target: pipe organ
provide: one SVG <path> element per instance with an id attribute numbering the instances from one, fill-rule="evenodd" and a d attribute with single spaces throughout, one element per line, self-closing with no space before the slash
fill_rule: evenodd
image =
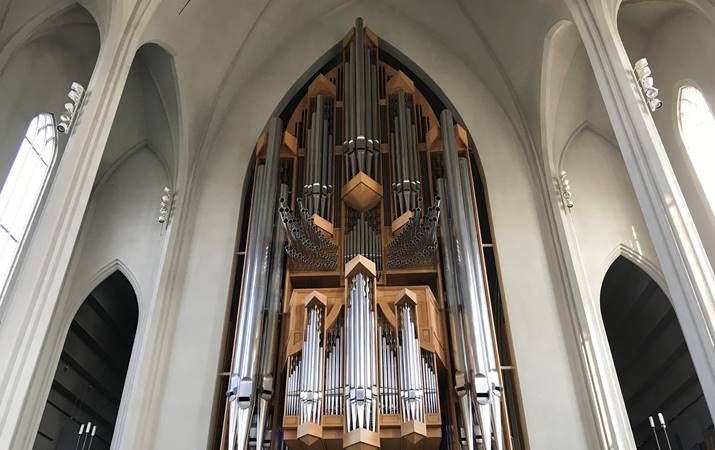
<path id="1" fill-rule="evenodd" d="M 378 37 L 359 20 L 345 38 L 334 65 L 313 78 L 284 123 L 274 117 L 256 145 L 256 165 L 236 321 L 236 326 L 220 449 L 237 450 L 269 445 L 271 449 L 308 450 L 425 448 L 512 450 L 511 419 L 506 412 L 501 369 L 479 229 L 468 135 L 445 108 L 438 117 L 425 95 L 405 71 L 384 61 Z"/>

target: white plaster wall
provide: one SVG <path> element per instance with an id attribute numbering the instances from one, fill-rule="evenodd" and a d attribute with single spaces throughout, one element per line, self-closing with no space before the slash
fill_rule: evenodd
<path id="1" fill-rule="evenodd" d="M 145 310 L 155 284 L 162 243 L 162 228 L 157 222 L 158 206 L 161 190 L 168 181 L 163 167 L 152 151 L 144 146 L 127 157 L 94 191 L 82 227 L 79 250 L 72 288 L 72 299 L 86 296 L 96 274 L 118 258 L 130 272 L 136 285 L 140 311 Z"/>
<path id="2" fill-rule="evenodd" d="M 506 300 L 520 378 L 531 449 L 576 449 L 597 448 L 591 423 L 582 401 L 582 380 L 578 379 L 563 295 L 555 286 L 551 258 L 541 220 L 542 209 L 524 151 L 507 116 L 464 60 L 389 6 L 354 1 L 300 26 L 287 17 L 285 9 L 269 7 L 235 62 L 238 76 L 232 80 L 235 96 L 216 138 L 207 143 L 188 215 L 194 219 L 184 271 L 176 276 L 184 278 L 171 354 L 167 359 L 168 367 L 153 449 L 204 449 L 208 437 L 223 324 L 229 293 L 233 245 L 238 225 L 243 178 L 255 140 L 281 97 L 314 61 L 343 36 L 358 15 L 364 16 L 368 26 L 416 62 L 446 93 L 459 111 L 479 148 L 491 200 L 496 241 L 499 248 Z M 291 25 L 291 40 L 266 48 L 276 24 Z M 553 423 L 569 423 L 554 434 Z"/>
<path id="3" fill-rule="evenodd" d="M 655 84 L 661 91 L 660 97 L 665 104 L 653 117 L 676 176 L 696 225 L 711 263 L 715 265 L 715 216 L 698 181 L 681 139 L 677 123 L 677 91 L 685 80 L 692 80 L 703 92 L 713 111 L 715 110 L 715 26 L 700 14 L 684 7 L 678 8 L 673 7 L 672 13 L 654 27 L 639 29 L 624 23 L 619 23 L 619 30 L 630 59 L 634 61 L 642 57 L 647 57 L 655 78 Z M 645 2 L 641 4 L 625 5 L 623 11 L 627 8 L 647 8 L 655 2 Z"/>
<path id="4" fill-rule="evenodd" d="M 564 156 L 563 167 L 568 173 L 574 196 L 575 207 L 568 214 L 574 228 L 581 257 L 594 301 L 599 305 L 601 286 L 606 272 L 618 253 L 619 246 L 623 245 L 646 260 L 651 268 L 657 259 L 619 149 L 615 145 L 588 128 L 582 131 L 573 139 Z"/>

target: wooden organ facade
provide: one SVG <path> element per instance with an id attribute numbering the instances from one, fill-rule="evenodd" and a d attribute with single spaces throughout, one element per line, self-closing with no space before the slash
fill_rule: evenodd
<path id="1" fill-rule="evenodd" d="M 385 61 L 378 37 L 359 20 L 342 41 L 341 50 L 331 65 L 314 76 L 283 118 L 272 118 L 256 145 L 254 172 L 249 181 L 244 224 L 238 244 L 234 298 L 230 314 L 222 384 L 227 393 L 217 412 L 215 449 L 269 448 L 273 450 L 404 449 L 526 449 L 520 431 L 518 400 L 513 366 L 500 360 L 510 358 L 497 278 L 495 250 L 480 227 L 478 174 L 468 134 L 446 108 L 438 114 L 423 91 L 403 69 Z"/>

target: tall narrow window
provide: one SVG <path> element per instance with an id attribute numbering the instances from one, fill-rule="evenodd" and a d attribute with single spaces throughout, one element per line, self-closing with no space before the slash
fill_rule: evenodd
<path id="1" fill-rule="evenodd" d="M 711 209 L 715 210 L 715 158 L 715 119 L 701 91 L 693 86 L 685 86 L 680 89 L 678 107 L 679 121 L 681 136 L 698 179 L 704 191 Z"/>
<path id="2" fill-rule="evenodd" d="M 54 120 L 52 114 L 44 113 L 33 118 L 27 129 L 11 168 L 0 193 L 0 293 L 6 283 L 31 220 L 33 213 L 40 198 L 51 168 L 56 152 L 56 137 Z"/>

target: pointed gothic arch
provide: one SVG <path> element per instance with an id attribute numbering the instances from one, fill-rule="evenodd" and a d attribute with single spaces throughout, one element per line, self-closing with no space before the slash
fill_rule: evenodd
<path id="1" fill-rule="evenodd" d="M 601 312 L 623 398 L 637 447 L 648 448 L 655 445 L 653 434 L 649 424 L 649 415 L 655 419 L 660 439 L 664 439 L 656 415 L 661 412 L 666 420 L 669 437 L 675 448 L 700 448 L 712 435 L 712 422 L 696 372 L 675 312 L 666 294 L 655 280 L 626 256 L 618 256 L 608 270 L 604 278 L 600 294 Z"/>
<path id="2" fill-rule="evenodd" d="M 136 293 L 131 282 L 118 268 L 101 281 L 85 299 L 75 314 L 67 330 L 57 366 L 33 446 L 34 450 L 74 448 L 77 442 L 92 442 L 91 449 L 110 449 L 119 410 L 139 319 L 139 311 Z"/>

